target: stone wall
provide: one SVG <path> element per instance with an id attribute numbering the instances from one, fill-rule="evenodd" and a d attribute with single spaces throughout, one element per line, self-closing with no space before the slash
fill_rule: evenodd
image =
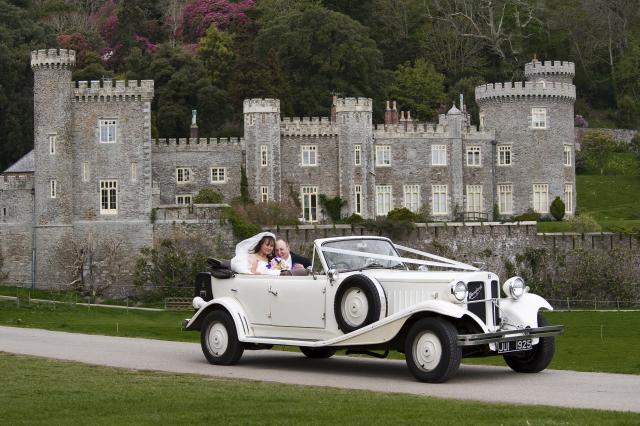
<path id="1" fill-rule="evenodd" d="M 637 130 L 629 129 L 621 129 L 599 128 L 579 128 L 575 127 L 575 143 L 580 144 L 582 140 L 588 133 L 595 132 L 601 132 L 606 134 L 614 139 L 614 140 L 629 143 L 638 132 Z"/>

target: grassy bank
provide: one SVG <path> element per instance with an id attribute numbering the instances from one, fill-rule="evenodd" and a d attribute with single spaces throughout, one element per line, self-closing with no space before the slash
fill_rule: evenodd
<path id="1" fill-rule="evenodd" d="M 0 413 L 5 424 L 141 424 L 199 424 L 203 423 L 230 424 L 423 424 L 567 424 L 639 424 L 639 414 L 532 406 L 515 406 L 446 400 L 437 398 L 340 389 L 307 387 L 246 381 L 231 381 L 183 375 L 135 371 L 62 362 L 0 353 L 0 373 L 4 379 L 0 391 Z"/>
<path id="2" fill-rule="evenodd" d="M 640 326 L 640 312 L 550 312 L 545 314 L 552 324 L 565 324 L 565 335 L 557 339 L 557 352 L 550 368 L 583 371 L 597 371 L 617 373 L 640 374 L 640 361 L 636 354 L 640 352 L 640 335 L 636 332 Z M 190 316 L 191 312 L 148 312 L 92 308 L 64 305 L 22 304 L 18 307 L 15 302 L 0 301 L 0 325 L 39 328 L 61 331 L 194 342 L 200 341 L 198 333 L 181 331 L 181 320 Z M 505 365 L 501 357 L 494 358 L 464 359 L 464 363 L 475 363 Z"/>

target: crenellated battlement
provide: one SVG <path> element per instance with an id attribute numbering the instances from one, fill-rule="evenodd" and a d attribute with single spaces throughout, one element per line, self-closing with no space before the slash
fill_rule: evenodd
<path id="1" fill-rule="evenodd" d="M 525 65 L 525 76 L 529 79 L 539 76 L 548 76 L 561 75 L 571 77 L 575 76 L 575 65 L 573 62 L 563 61 L 537 61 L 535 60 L 526 64 Z"/>
<path id="2" fill-rule="evenodd" d="M 524 82 L 492 83 L 475 87 L 475 94 L 476 102 L 481 102 L 487 100 L 498 100 L 502 98 L 511 98 L 518 99 L 547 97 L 575 101 L 576 97 L 576 90 L 574 84 L 555 82 L 533 81 L 528 81 Z"/>
<path id="3" fill-rule="evenodd" d="M 77 81 L 72 89 L 72 95 L 75 102 L 95 102 L 128 101 L 152 101 L 154 93 L 154 80 L 130 80 L 132 81 L 104 79 L 102 81 L 98 80 L 89 81 Z"/>
<path id="4" fill-rule="evenodd" d="M 337 135 L 337 126 L 327 117 L 283 117 L 280 126 L 280 131 L 283 136 L 333 136 Z"/>
<path id="5" fill-rule="evenodd" d="M 267 98 L 268 99 L 256 98 L 254 99 L 245 99 L 243 103 L 243 114 L 252 113 L 280 113 L 280 100 Z"/>
<path id="6" fill-rule="evenodd" d="M 0 190 L 31 190 L 34 186 L 33 175 L 20 174 L 18 175 L 9 175 L 0 176 Z"/>
<path id="7" fill-rule="evenodd" d="M 338 98 L 335 105 L 336 113 L 345 112 L 372 112 L 372 98 Z"/>
<path id="8" fill-rule="evenodd" d="M 160 138 L 152 140 L 154 146 L 159 147 L 174 147 L 178 146 L 187 147 L 191 146 L 196 147 L 211 147 L 223 145 L 235 145 L 239 146 L 244 144 L 244 138 L 232 137 L 228 138 Z"/>
<path id="9" fill-rule="evenodd" d="M 34 71 L 37 69 L 56 69 L 65 68 L 70 69 L 75 66 L 76 57 L 76 53 L 74 50 L 60 49 L 47 49 L 49 50 L 41 49 L 43 50 L 31 51 L 31 66 Z"/>

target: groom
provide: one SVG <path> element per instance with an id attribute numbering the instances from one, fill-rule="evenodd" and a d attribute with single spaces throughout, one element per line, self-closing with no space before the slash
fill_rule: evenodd
<path id="1" fill-rule="evenodd" d="M 291 252 L 288 243 L 282 239 L 277 239 L 275 243 L 275 255 L 281 258 L 288 268 L 290 270 L 299 269 L 303 269 L 311 266 L 311 261 L 305 257 L 296 254 Z"/>

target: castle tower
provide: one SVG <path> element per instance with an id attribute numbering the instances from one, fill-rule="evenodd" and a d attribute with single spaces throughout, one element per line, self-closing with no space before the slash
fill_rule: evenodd
<path id="1" fill-rule="evenodd" d="M 549 213 L 549 205 L 558 196 L 565 202 L 568 216 L 575 212 L 575 157 L 573 120 L 576 95 L 575 87 L 572 83 L 575 68 L 572 62 L 542 62 L 535 60 L 525 65 L 525 74 L 530 81 L 522 82 L 489 84 L 476 87 L 475 92 L 477 102 L 480 108 L 480 121 L 484 128 L 495 129 L 496 139 L 495 170 L 496 200 L 501 214 L 509 216 L 520 214 L 531 208 L 543 214 Z"/>
<path id="2" fill-rule="evenodd" d="M 255 201 L 281 201 L 282 197 L 281 180 L 280 124 L 280 101 L 276 99 L 246 99 L 243 104 L 244 122 L 244 131 L 246 147 L 245 167 L 250 195 Z"/>
<path id="3" fill-rule="evenodd" d="M 463 182 L 464 178 L 463 167 L 463 160 L 464 156 L 463 151 L 462 132 L 464 120 L 464 115 L 454 104 L 451 109 L 447 112 L 446 119 L 448 135 L 451 142 L 450 146 L 451 150 L 450 158 L 449 177 L 451 184 L 451 201 L 450 212 L 461 212 L 464 207 L 464 201 Z M 453 220 L 458 220 L 454 216 Z"/>
<path id="4" fill-rule="evenodd" d="M 338 154 L 339 196 L 347 201 L 347 207 L 350 212 L 360 210 L 362 217 L 369 218 L 375 216 L 375 190 L 374 157 L 374 148 L 372 118 L 372 100 L 368 98 L 338 98 L 336 105 L 336 117 L 339 141 Z"/>

